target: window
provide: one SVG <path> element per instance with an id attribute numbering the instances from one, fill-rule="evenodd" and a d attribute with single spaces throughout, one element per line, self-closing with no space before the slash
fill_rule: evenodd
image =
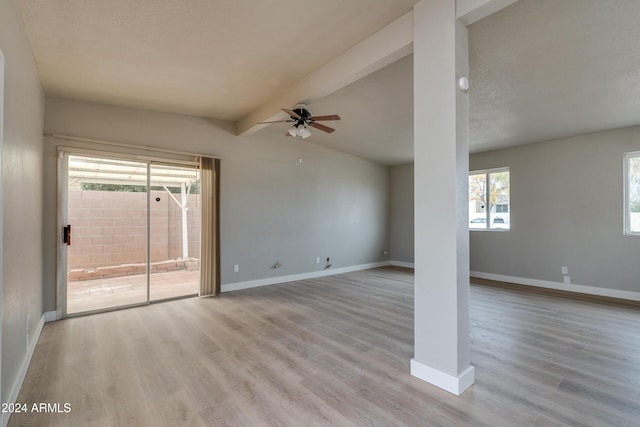
<path id="1" fill-rule="evenodd" d="M 508 213 L 509 211 L 508 209 L 509 205 L 507 204 L 497 204 L 496 207 L 496 212 L 499 213 Z"/>
<path id="2" fill-rule="evenodd" d="M 510 180 L 508 168 L 502 168 L 482 171 L 469 172 L 469 228 L 472 230 L 508 230 L 510 227 Z"/>
<path id="3" fill-rule="evenodd" d="M 640 235 L 640 152 L 625 153 L 625 228 L 625 234 L 636 234 Z"/>

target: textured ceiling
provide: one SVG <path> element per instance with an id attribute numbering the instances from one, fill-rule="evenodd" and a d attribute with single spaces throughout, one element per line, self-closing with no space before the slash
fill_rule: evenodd
<path id="1" fill-rule="evenodd" d="M 46 95 L 233 120 L 237 120 L 347 49 L 410 10 L 417 0 L 298 0 L 293 8 L 290 2 L 253 0 L 230 1 L 120 0 L 19 0 Z M 640 124 L 640 0 L 521 0 L 469 26 L 470 64 L 470 147 L 475 152 Z M 412 56 L 408 56 L 310 105 L 313 114 L 340 114 L 344 120 L 330 123 L 337 131 L 330 135 L 314 130 L 308 141 L 389 165 L 412 162 L 413 146 Z M 277 124 L 259 132 L 285 133 L 288 126 Z"/>
<path id="2" fill-rule="evenodd" d="M 469 26 L 470 74 L 472 85 L 470 92 L 470 126 L 471 150 L 478 151 L 553 139 L 604 130 L 640 124 L 640 0 L 521 0 L 499 12 Z"/>
<path id="3" fill-rule="evenodd" d="M 259 106 L 286 86 L 297 81 L 390 22 L 410 11 L 417 0 L 299 0 L 293 2 L 282 0 L 193 0 L 187 1 L 165 0 L 16 0 L 22 12 L 44 90 L 47 95 L 196 115 L 225 120 L 236 120 Z"/>
<path id="4" fill-rule="evenodd" d="M 512 5 L 469 26 L 470 88 L 470 152 L 478 152 L 640 124 L 640 0 L 521 0 Z M 320 114 L 338 112 L 346 121 L 330 136 L 313 134 L 313 142 L 390 165 L 412 162 L 413 156 L 413 105 L 411 56 L 377 72 L 315 103 L 312 108 Z"/>
<path id="5" fill-rule="evenodd" d="M 469 26 L 470 72 L 470 152 L 477 152 L 640 124 L 640 0 L 521 0 L 499 12 Z M 335 134 L 312 136 L 314 142 L 389 165 L 411 162 L 413 157 L 413 109 L 411 56 L 377 72 L 315 103 L 314 112 L 339 112 L 346 120 Z"/>

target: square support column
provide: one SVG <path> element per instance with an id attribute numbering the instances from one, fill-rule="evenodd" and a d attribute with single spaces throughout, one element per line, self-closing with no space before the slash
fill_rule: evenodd
<path id="1" fill-rule="evenodd" d="M 415 351 L 411 364 L 411 374 L 457 395 L 472 385 L 475 377 L 473 368 L 470 364 L 469 335 L 469 246 L 468 213 L 468 94 L 459 90 L 457 82 L 459 77 L 468 76 L 468 40 L 466 27 L 456 19 L 455 0 L 424 0 L 414 7 L 414 96 L 415 220 L 415 309 L 414 319 Z"/>

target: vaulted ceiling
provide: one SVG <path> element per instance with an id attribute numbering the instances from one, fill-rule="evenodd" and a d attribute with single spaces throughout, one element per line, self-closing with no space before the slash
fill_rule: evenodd
<path id="1" fill-rule="evenodd" d="M 470 92 L 470 130 L 472 149 L 478 151 L 565 137 L 640 124 L 640 6 L 639 0 L 521 0 L 499 12 L 471 25 L 469 30 L 470 56 L 470 71 L 473 88 Z"/>
<path id="2" fill-rule="evenodd" d="M 18 0 L 46 95 L 214 118 L 238 122 L 295 84 L 387 25 L 410 12 L 418 0 L 298 0 L 294 3 L 277 0 L 197 0 L 186 2 L 171 0 Z M 640 2 L 633 0 L 522 0 L 469 26 L 470 62 L 471 151 L 480 151 L 613 128 L 640 124 L 640 25 Z M 411 54 L 310 103 L 313 114 L 340 114 L 344 120 L 332 123 L 337 131 L 330 135 L 315 131 L 309 141 L 392 166 L 413 161 L 413 78 Z M 276 132 L 285 135 L 287 124 L 277 124 L 256 132 Z"/>

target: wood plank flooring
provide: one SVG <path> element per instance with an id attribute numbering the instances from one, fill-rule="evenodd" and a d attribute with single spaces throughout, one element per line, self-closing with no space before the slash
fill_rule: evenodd
<path id="1" fill-rule="evenodd" d="M 50 323 L 45 325 L 18 401 L 71 403 L 71 413 L 29 413 L 12 415 L 9 426 L 470 426 L 640 426 L 640 311 L 475 285 L 471 286 L 471 360 L 476 369 L 476 383 L 459 398 L 409 375 L 409 362 L 413 355 L 413 274 L 388 268 L 360 272 L 227 293 L 215 298 L 196 298 Z"/>

